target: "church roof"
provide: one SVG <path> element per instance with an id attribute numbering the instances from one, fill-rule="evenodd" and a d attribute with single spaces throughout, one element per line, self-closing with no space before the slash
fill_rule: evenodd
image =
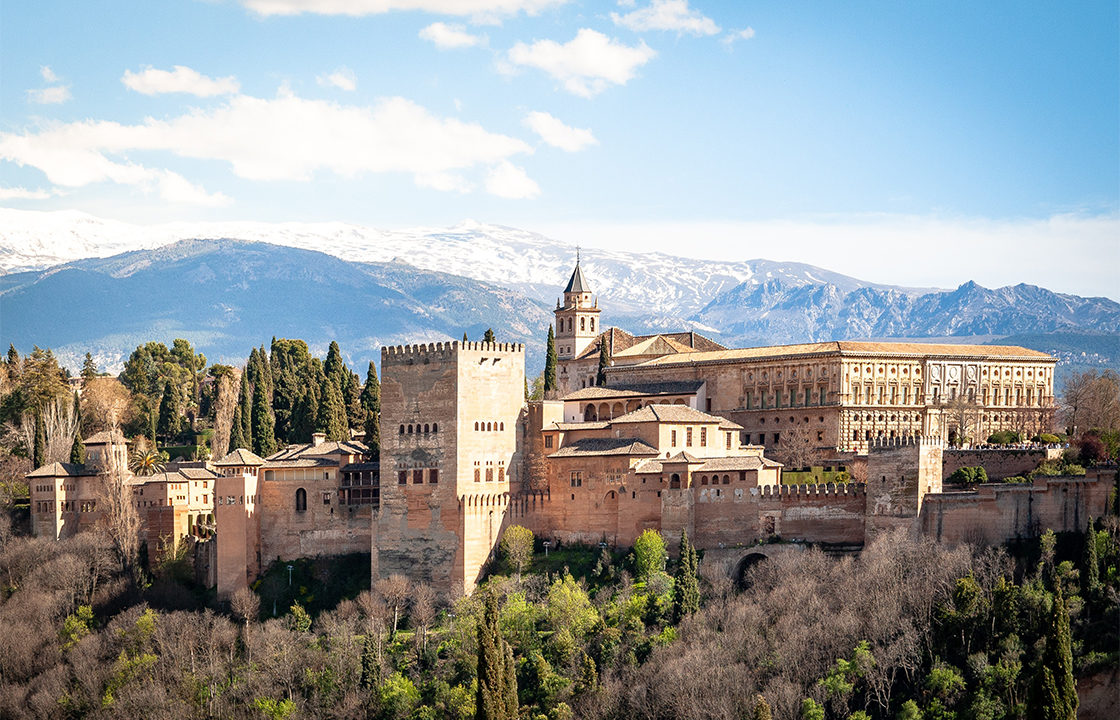
<path id="1" fill-rule="evenodd" d="M 213 464 L 216 466 L 260 466 L 265 462 L 264 459 L 244 448 L 239 448 L 229 453 Z"/>
<path id="2" fill-rule="evenodd" d="M 646 335 L 634 335 L 617 327 L 611 327 L 600 334 L 598 342 L 592 343 L 578 355 L 577 359 L 600 356 L 599 342 L 606 341 L 609 355 L 614 356 L 626 357 L 622 353 L 636 345 L 659 338 L 679 344 L 681 347 L 703 352 L 726 350 L 726 347 L 694 331 L 670 332 L 665 332 Z"/>
<path id="3" fill-rule="evenodd" d="M 590 286 L 582 272 L 580 265 L 577 260 L 577 264 L 569 281 L 564 291 L 566 293 L 587 293 L 591 292 Z"/>
<path id="4" fill-rule="evenodd" d="M 697 352 L 695 349 L 670 337 L 656 335 L 617 352 L 612 355 L 613 358 L 637 357 L 651 355 L 663 356 L 672 354 Z"/>

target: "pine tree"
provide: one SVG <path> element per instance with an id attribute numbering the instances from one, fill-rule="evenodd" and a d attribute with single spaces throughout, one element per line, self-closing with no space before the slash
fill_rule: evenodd
<path id="1" fill-rule="evenodd" d="M 253 452 L 262 457 L 266 457 L 274 453 L 276 449 L 275 430 L 275 419 L 270 405 L 267 398 L 267 390 L 263 382 L 260 382 L 254 391 L 252 404 Z"/>
<path id="2" fill-rule="evenodd" d="M 483 342 L 488 343 L 492 343 L 496 342 L 494 333 L 492 328 L 488 328 L 484 334 Z"/>
<path id="3" fill-rule="evenodd" d="M 496 595 L 491 592 L 486 596 L 482 621 L 478 623 L 478 652 L 476 706 L 476 720 L 513 720 L 518 715 L 518 699 L 515 667 L 511 648 L 501 635 L 498 619 L 498 603 Z"/>
<path id="4" fill-rule="evenodd" d="M 80 397 L 76 391 L 74 396 L 75 434 L 70 453 L 70 462 L 76 464 L 84 464 L 86 453 L 82 439 L 81 426 Z"/>
<path id="5" fill-rule="evenodd" d="M 371 457 L 375 458 L 379 457 L 380 440 L 379 433 L 380 407 L 380 384 L 376 368 L 372 360 L 368 367 L 366 380 L 361 395 L 361 404 L 365 411 L 365 444 L 369 447 Z"/>
<path id="6" fill-rule="evenodd" d="M 595 382 L 597 386 L 606 386 L 606 370 L 610 365 L 610 358 L 608 352 L 607 344 L 605 336 L 600 339 L 600 350 L 598 362 L 598 367 Z"/>
<path id="7" fill-rule="evenodd" d="M 37 469 L 41 467 L 45 464 L 45 455 L 46 443 L 45 430 L 41 412 L 37 407 L 34 412 L 35 426 L 34 442 L 32 455 L 33 469 Z"/>
<path id="8" fill-rule="evenodd" d="M 98 377 L 99 371 L 95 363 L 92 358 L 91 353 L 87 352 L 85 354 L 82 370 L 80 374 L 83 379 L 88 380 Z"/>
<path id="9" fill-rule="evenodd" d="M 1045 644 L 1039 660 L 1028 707 L 1028 717 L 1032 719 L 1075 720 L 1077 715 L 1078 701 L 1072 669 L 1071 643 L 1068 611 L 1066 607 L 1060 582 L 1056 582 L 1052 605 L 1045 630 Z"/>
<path id="10" fill-rule="evenodd" d="M 548 336 L 546 350 L 546 362 L 544 372 L 544 391 L 547 392 L 557 390 L 557 354 L 555 344 L 555 336 L 552 326 L 550 326 Z"/>
<path id="11" fill-rule="evenodd" d="M 330 440 L 341 440 L 346 439 L 347 431 L 345 410 L 340 390 L 329 378 L 325 378 L 320 391 L 320 398 L 316 426 L 317 431 L 325 433 Z"/>
<path id="12" fill-rule="evenodd" d="M 181 420 L 178 394 L 170 381 L 165 383 L 158 415 L 157 433 L 164 436 L 169 442 L 179 435 L 181 431 Z"/>
<path id="13" fill-rule="evenodd" d="M 674 580 L 672 613 L 674 622 L 679 623 L 685 616 L 698 612 L 700 598 L 697 561 L 697 554 L 688 539 L 687 532 L 682 532 L 679 551 L 679 560 Z"/>
<path id="14" fill-rule="evenodd" d="M 14 370 L 20 366 L 20 356 L 18 352 L 14 347 L 14 344 L 10 343 L 8 352 L 7 353 L 7 363 L 10 369 Z"/>

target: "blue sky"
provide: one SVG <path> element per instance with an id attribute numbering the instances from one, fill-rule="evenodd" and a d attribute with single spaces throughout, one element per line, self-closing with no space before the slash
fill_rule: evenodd
<path id="1" fill-rule="evenodd" d="M 0 206 L 72 210 L 143 223 L 178 220 L 343 221 L 383 227 L 448 225 L 470 218 L 544 232 L 571 242 L 712 257 L 800 260 L 881 282 L 951 286 L 972 278 L 988 286 L 1027 281 L 1067 291 L 1120 298 L 1112 271 L 1120 261 L 1120 21 L 1116 2 L 791 2 L 488 0 L 240 0 L 82 3 L 41 1 L 3 4 L 0 19 Z"/>

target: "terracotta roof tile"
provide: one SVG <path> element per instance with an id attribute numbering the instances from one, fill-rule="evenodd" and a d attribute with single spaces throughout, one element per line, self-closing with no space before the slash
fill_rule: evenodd
<path id="1" fill-rule="evenodd" d="M 633 438 L 582 438 L 567 444 L 548 457 L 557 458 L 587 456 L 618 455 L 657 455 L 657 450 L 643 441 Z"/>
<path id="2" fill-rule="evenodd" d="M 264 459 L 244 448 L 239 448 L 227 454 L 219 460 L 214 463 L 215 466 L 258 466 L 264 463 Z"/>

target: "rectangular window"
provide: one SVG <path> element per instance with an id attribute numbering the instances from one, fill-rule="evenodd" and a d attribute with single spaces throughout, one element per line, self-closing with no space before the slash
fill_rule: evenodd
<path id="1" fill-rule="evenodd" d="M 329 491 L 325 491 L 322 493 L 323 505 L 330 505 L 331 501 L 331 494 Z"/>
<path id="2" fill-rule="evenodd" d="M 407 471 L 401 469 L 398 473 L 398 484 L 403 485 L 407 484 Z"/>
<path id="3" fill-rule="evenodd" d="M 686 429 L 686 446 L 691 447 L 693 443 L 693 430 L 691 426 Z"/>
<path id="4" fill-rule="evenodd" d="M 582 487 L 582 471 L 572 471 L 570 474 L 570 483 L 571 487 Z"/>
<path id="5" fill-rule="evenodd" d="M 500 465 L 498 467 L 498 479 L 497 477 L 498 482 L 504 482 L 505 478 L 505 470 L 504 466 Z"/>
<path id="6" fill-rule="evenodd" d="M 780 442 L 780 433 L 773 433 L 773 443 L 776 447 Z"/>
<path id="7" fill-rule="evenodd" d="M 819 404 L 823 405 L 826 404 L 826 389 L 822 387 L 819 392 Z"/>
<path id="8" fill-rule="evenodd" d="M 671 446 L 676 447 L 677 443 L 677 431 L 672 429 L 671 434 Z"/>
<path id="9" fill-rule="evenodd" d="M 707 427 L 700 427 L 700 447 L 707 447 Z"/>
<path id="10" fill-rule="evenodd" d="M 423 484 L 423 469 L 414 469 L 412 473 L 412 478 L 413 484 Z"/>
<path id="11" fill-rule="evenodd" d="M 494 469 L 491 467 L 486 467 L 486 482 L 494 482 Z"/>
<path id="12" fill-rule="evenodd" d="M 818 442 L 822 442 L 824 433 L 820 430 L 818 430 L 817 433 L 817 440 Z"/>
<path id="13" fill-rule="evenodd" d="M 725 432 L 725 438 L 726 450 L 730 450 L 732 446 L 732 432 Z"/>
<path id="14" fill-rule="evenodd" d="M 438 484 L 439 469 L 435 468 L 429 469 L 429 484 Z"/>
<path id="15" fill-rule="evenodd" d="M 544 443 L 544 447 L 549 449 L 553 448 L 553 436 L 550 434 L 545 436 Z"/>
<path id="16" fill-rule="evenodd" d="M 481 477 L 481 473 L 480 468 L 476 467 L 474 469 L 474 479 L 473 477 L 474 482 L 480 482 Z"/>

